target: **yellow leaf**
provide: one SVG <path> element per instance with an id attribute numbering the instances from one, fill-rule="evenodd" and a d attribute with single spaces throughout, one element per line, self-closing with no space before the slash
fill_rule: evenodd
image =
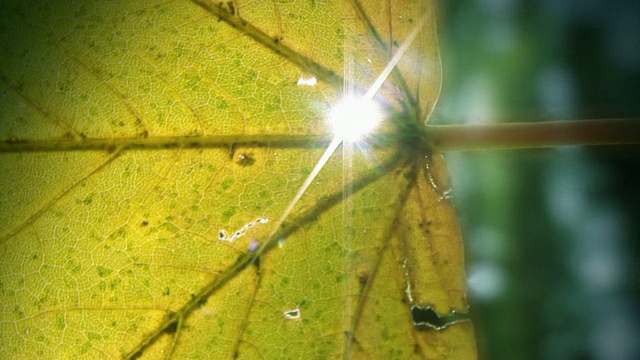
<path id="1" fill-rule="evenodd" d="M 440 71 L 433 4 L 428 1 L 388 1 L 222 2 L 165 0 L 152 2 L 4 2 L 0 14 L 0 264 L 0 357 L 7 358 L 474 358 L 476 353 L 471 324 L 467 321 L 461 238 L 454 214 L 445 193 L 446 170 L 438 155 L 417 139 L 440 91 Z M 359 148 L 346 143 L 335 153 L 279 229 L 273 227 L 324 151 L 330 137 L 324 118 L 342 96 L 343 77 L 349 92 L 358 92 L 370 86 L 417 24 L 424 22 L 422 30 L 376 97 L 389 116 L 382 130 Z"/>

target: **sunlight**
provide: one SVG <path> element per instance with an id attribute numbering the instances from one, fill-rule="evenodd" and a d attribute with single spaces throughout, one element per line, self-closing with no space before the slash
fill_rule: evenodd
<path id="1" fill-rule="evenodd" d="M 377 104 L 364 98 L 359 98 L 347 97 L 339 104 L 332 109 L 327 119 L 332 128 L 335 135 L 343 140 L 352 142 L 360 139 L 373 131 L 382 120 L 382 115 Z"/>

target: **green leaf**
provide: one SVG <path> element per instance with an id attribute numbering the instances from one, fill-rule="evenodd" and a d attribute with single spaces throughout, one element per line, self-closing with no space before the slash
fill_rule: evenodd
<path id="1" fill-rule="evenodd" d="M 436 102 L 441 82 L 433 6 L 429 1 L 388 1 L 222 2 L 157 1 L 153 2 L 3 2 L 0 23 L 0 151 L 0 326 L 2 358 L 413 358 L 475 358 L 473 330 L 466 317 L 463 253 L 456 217 L 446 195 L 446 169 L 439 155 L 415 138 Z M 330 107 L 341 99 L 344 76 L 350 92 L 364 89 L 374 81 L 398 46 L 424 17 L 426 26 L 375 99 L 383 104 L 389 117 L 382 131 L 361 148 L 346 144 L 333 156 L 282 226 L 273 228 L 320 157 L 330 137 L 324 119 Z M 299 78 L 318 77 L 316 86 L 297 85 Z"/>

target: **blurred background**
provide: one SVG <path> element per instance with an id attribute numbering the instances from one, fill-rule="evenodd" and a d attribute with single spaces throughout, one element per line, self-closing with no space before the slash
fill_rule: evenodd
<path id="1" fill-rule="evenodd" d="M 572 147 L 550 149 L 446 153 L 454 185 L 454 195 L 467 245 L 467 273 L 481 359 L 640 359 L 640 171 L 640 146 Z M 633 0 L 457 0 L 441 2 L 439 27 L 443 65 L 443 91 L 430 124 L 451 124 L 640 117 L 640 2 Z"/>

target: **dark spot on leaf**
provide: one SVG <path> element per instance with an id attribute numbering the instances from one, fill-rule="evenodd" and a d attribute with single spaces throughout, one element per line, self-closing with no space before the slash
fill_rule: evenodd
<path id="1" fill-rule="evenodd" d="M 206 297 L 204 297 L 198 301 L 198 306 L 201 308 L 205 306 L 206 306 L 207 302 L 208 302 L 208 298 Z"/>
<path id="2" fill-rule="evenodd" d="M 141 226 L 142 226 L 144 227 L 149 225 L 149 222 L 147 220 L 143 220 L 145 221 L 142 221 Z"/>
<path id="3" fill-rule="evenodd" d="M 424 229 L 430 226 L 432 222 L 433 221 L 422 221 L 419 223 L 419 227 L 422 229 Z"/>
<path id="4" fill-rule="evenodd" d="M 368 275 L 364 274 L 358 276 L 358 280 L 361 287 L 362 288 L 364 288 L 368 282 L 369 278 Z"/>
<path id="5" fill-rule="evenodd" d="M 229 146 L 229 160 L 233 160 L 237 145 L 234 143 Z"/>
<path id="6" fill-rule="evenodd" d="M 237 164 L 244 167 L 253 165 L 255 163 L 255 159 L 254 159 L 252 154 L 250 153 L 239 153 L 237 157 L 236 164 Z"/>
<path id="7" fill-rule="evenodd" d="M 236 15 L 236 11 L 235 6 L 233 1 L 227 1 L 227 6 L 229 11 L 232 15 Z"/>
<path id="8" fill-rule="evenodd" d="M 164 332 L 168 334 L 174 334 L 177 332 L 178 328 L 178 323 L 179 322 L 175 321 L 171 323 L 165 328 Z"/>

